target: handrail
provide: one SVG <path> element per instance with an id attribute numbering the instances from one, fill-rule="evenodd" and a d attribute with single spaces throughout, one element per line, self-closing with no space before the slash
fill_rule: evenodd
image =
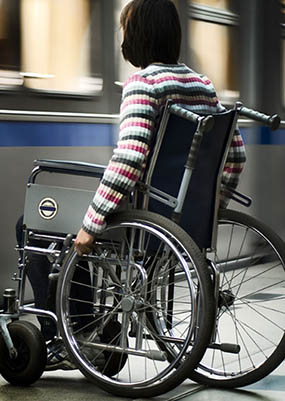
<path id="1" fill-rule="evenodd" d="M 63 122 L 76 122 L 99 123 L 106 123 L 115 124 L 119 122 L 119 115 L 117 114 L 84 113 L 74 112 L 66 112 L 44 111 L 38 111 L 34 110 L 30 111 L 26 110 L 22 110 L 0 109 L 0 120 L 23 121 L 49 121 L 56 122 L 54 121 Z"/>
<path id="2" fill-rule="evenodd" d="M 70 122 L 81 122 L 96 123 L 100 123 L 119 124 L 119 114 L 111 114 L 89 113 L 56 112 L 48 111 L 39 111 L 31 110 L 33 111 L 20 110 L 0 109 L 0 120 L 7 121 L 7 120 L 16 121 L 47 121 Z M 239 127 L 244 128 L 250 127 L 256 124 L 252 120 L 245 118 L 239 118 L 238 123 Z M 281 120 L 280 128 L 285 128 L 285 120 Z"/>

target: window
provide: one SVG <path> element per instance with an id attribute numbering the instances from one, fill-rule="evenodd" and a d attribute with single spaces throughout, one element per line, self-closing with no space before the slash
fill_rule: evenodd
<path id="1" fill-rule="evenodd" d="M 208 76 L 213 82 L 221 100 L 226 103 L 232 103 L 239 97 L 238 68 L 238 16 L 230 11 L 225 9 L 233 8 L 233 2 L 228 0 L 201 0 L 190 3 L 190 17 L 188 30 L 190 51 L 191 68 Z"/>
<path id="2" fill-rule="evenodd" d="M 282 82 L 283 86 L 282 95 L 282 102 L 284 107 L 285 105 L 285 0 L 281 0 L 281 15 L 282 13 L 281 20 L 281 26 L 282 38 L 281 46 L 282 61 L 281 59 L 282 67 Z"/>
<path id="3" fill-rule="evenodd" d="M 282 73 L 283 86 L 282 97 L 283 97 L 282 102 L 284 107 L 285 105 L 285 39 L 283 36 L 282 45 L 282 67 L 283 75 Z"/>
<path id="4" fill-rule="evenodd" d="M 12 69 L 10 65 L 9 70 L 15 69 L 18 73 L 19 82 L 29 89 L 61 93 L 92 93 L 102 89 L 102 83 L 100 65 L 100 5 L 98 0 L 62 0 L 58 1 L 50 0 L 0 0 L 4 8 L 0 16 L 9 27 L 12 16 L 9 16 L 7 4 L 13 3 L 15 15 L 13 20 L 18 36 L 19 45 L 15 47 L 11 46 L 13 50 L 13 58 L 19 62 L 15 62 Z M 8 55 L 3 55 L 5 62 L 1 63 L 1 76 L 4 72 L 3 66 L 8 64 Z M 16 40 L 16 38 L 10 35 L 10 40 Z M 7 36 L 12 29 L 3 34 Z"/>
<path id="5" fill-rule="evenodd" d="M 23 80 L 20 76 L 18 72 L 20 68 L 20 36 L 19 9 L 18 0 L 0 0 L 0 88 L 22 84 Z"/>
<path id="6" fill-rule="evenodd" d="M 224 9 L 229 10 L 233 10 L 235 6 L 235 1 L 231 0 L 195 0 L 195 3 L 206 6 L 209 6 Z"/>

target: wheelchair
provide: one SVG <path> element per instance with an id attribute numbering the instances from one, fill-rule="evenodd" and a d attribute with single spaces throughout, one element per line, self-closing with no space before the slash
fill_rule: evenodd
<path id="1" fill-rule="evenodd" d="M 73 249 L 74 236 L 80 227 L 84 213 L 93 198 L 93 191 L 39 184 L 35 180 L 47 172 L 53 175 L 64 174 L 100 178 L 104 171 L 104 166 L 69 161 L 37 160 L 27 185 L 24 215 L 25 235 L 22 260 L 18 270 L 18 292 L 8 289 L 4 292 L 4 309 L 0 315 L 0 373 L 11 384 L 28 385 L 39 379 L 45 369 L 46 359 L 46 345 L 37 326 L 18 318 L 22 314 L 36 314 L 54 319 L 71 359 L 86 378 L 111 394 L 129 397 L 153 397 L 171 390 L 189 377 L 198 382 L 210 385 L 229 387 L 241 386 L 260 379 L 273 370 L 284 358 L 284 326 L 280 304 L 284 298 L 281 292 L 285 257 L 283 243 L 277 235 L 253 218 L 238 212 L 225 210 L 219 213 L 219 194 L 223 167 L 239 114 L 270 124 L 273 129 L 278 126 L 278 116 L 269 117 L 238 105 L 232 110 L 213 116 L 200 116 L 168 102 L 159 122 L 144 179 L 138 183 L 122 210 L 109 216 L 105 232 L 97 237 L 92 254 L 79 257 Z M 56 311 L 38 309 L 24 304 L 25 284 L 29 254 L 45 255 L 51 261 L 50 290 L 56 298 Z M 178 170 L 174 152 L 181 153 L 178 144 L 183 147 L 185 156 Z M 169 180 L 171 170 L 179 180 Z M 37 246 L 37 242 L 46 242 L 47 247 Z M 182 136 L 178 142 L 173 132 Z M 236 192 L 233 197 L 240 199 Z"/>

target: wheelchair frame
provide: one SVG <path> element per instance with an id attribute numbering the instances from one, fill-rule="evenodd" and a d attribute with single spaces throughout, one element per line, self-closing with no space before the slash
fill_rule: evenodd
<path id="1" fill-rule="evenodd" d="M 113 306 L 117 311 L 115 318 L 121 313 L 121 340 L 110 344 L 94 342 L 94 335 L 87 340 L 78 340 L 72 326 L 72 300 L 68 306 L 64 299 L 71 298 L 72 286 L 68 282 L 81 262 L 72 250 L 72 236 L 60 234 L 77 233 L 79 217 L 73 227 L 65 228 L 62 220 L 49 228 L 51 220 L 49 212 L 57 214 L 57 209 L 48 196 L 43 197 L 41 189 L 35 182 L 39 172 L 49 172 L 101 178 L 105 167 L 86 163 L 45 160 L 37 161 L 28 182 L 25 206 L 25 223 L 27 227 L 25 235 L 24 258 L 18 269 L 18 296 L 8 289 L 5 297 L 10 300 L 0 317 L 1 330 L 3 339 L 0 343 L 0 356 L 6 346 L 10 360 L 17 358 L 17 351 L 13 345 L 12 326 L 7 328 L 7 322 L 17 320 L 20 314 L 29 313 L 53 318 L 72 358 L 85 376 L 109 392 L 126 396 L 154 396 L 170 390 L 190 376 L 197 381 L 231 387 L 250 381 L 255 381 L 272 370 L 272 363 L 261 372 L 259 367 L 258 377 L 245 374 L 246 378 L 220 380 L 212 375 L 211 370 L 202 358 L 207 349 L 233 354 L 240 351 L 239 344 L 217 343 L 217 322 L 221 308 L 219 303 L 223 297 L 223 307 L 228 308 L 232 301 L 231 295 L 221 291 L 220 269 L 215 261 L 205 258 L 206 254 L 216 252 L 217 241 L 219 194 L 223 168 L 239 114 L 267 123 L 273 128 L 278 127 L 278 116 L 266 116 L 237 104 L 220 166 L 216 184 L 214 213 L 210 249 L 203 249 L 204 257 L 189 236 L 178 225 L 185 198 L 203 139 L 203 134 L 213 128 L 213 116 L 199 116 L 170 102 L 166 106 L 161 120 L 151 161 L 144 182 L 139 182 L 136 189 L 143 194 L 142 211 L 127 211 L 110 218 L 110 232 L 123 231 L 125 241 L 129 246 L 129 261 L 119 263 L 120 276 L 104 264 L 117 264 L 113 257 L 104 255 L 105 238 L 99 238 L 95 247 L 97 254 L 83 257 L 83 263 L 101 264 L 102 276 L 99 280 L 106 287 L 96 293 L 100 299 L 98 310 L 110 295 L 110 288 L 120 287 L 120 291 L 113 296 Z M 174 197 L 151 186 L 151 180 L 170 114 L 191 121 L 196 126 L 178 196 Z M 26 256 L 29 252 L 45 255 L 53 261 L 52 275 L 60 275 L 57 294 L 58 313 L 24 305 L 26 270 Z M 169 365 L 161 370 L 153 377 L 122 385 L 109 371 L 105 375 L 102 366 L 95 369 L 83 347 L 95 348 L 99 354 L 105 352 L 114 353 L 118 366 L 115 375 L 128 363 L 122 356 L 142 356 L 151 360 L 164 361 Z M 184 327 L 183 338 L 179 339 L 173 321 L 174 302 L 180 302 L 171 295 L 176 288 L 175 273 L 184 276 L 185 287 L 189 292 L 189 303 L 193 307 L 192 315 L 184 317 L 188 324 Z M 147 211 L 150 197 L 174 208 L 172 218 L 176 223 Z M 28 384 L 38 379 L 43 371 L 45 358 L 43 357 L 37 374 L 33 373 L 27 378 L 5 372 L 6 366 L 0 366 L 0 370 L 4 377 L 12 383 Z M 146 237 L 158 239 L 166 253 L 147 254 L 143 247 Z M 33 219 L 32 205 L 39 205 L 39 212 L 47 212 L 46 218 L 42 219 L 40 227 L 36 227 L 38 219 Z M 28 245 L 29 239 L 51 242 L 52 246 L 47 249 Z M 80 201 L 88 205 L 92 192 L 75 190 Z M 281 243 L 275 235 L 273 241 L 282 264 L 285 259 L 285 254 L 280 251 Z M 142 343 L 148 339 L 157 345 L 156 350 L 142 351 Z M 173 266 L 168 270 L 158 262 L 154 263 L 153 258 L 160 260 L 167 259 L 167 254 Z M 129 295 L 123 297 L 119 294 L 122 289 L 119 283 L 122 276 Z M 128 345 L 130 326 L 136 340 L 134 348 Z M 151 264 L 150 279 L 141 262 Z M 116 234 L 112 244 L 119 260 Z M 137 204 L 138 191 L 134 193 L 131 209 Z M 63 189 L 63 198 L 70 196 L 70 189 Z M 125 234 L 128 230 L 135 233 L 131 239 Z M 60 195 L 62 189 L 54 187 L 53 192 Z M 130 258 L 134 246 L 138 251 L 136 255 Z M 103 331 L 96 328 L 97 337 L 102 335 Z M 61 250 L 56 249 L 56 244 L 63 244 Z M 109 305 L 104 312 L 112 314 Z M 65 324 L 62 318 L 69 319 L 69 325 Z M 155 285 L 150 285 L 151 281 L 157 282 L 158 290 Z M 212 280 L 215 288 L 213 299 Z M 98 284 L 93 282 L 93 287 L 97 289 Z M 40 337 L 35 331 L 33 338 Z M 142 292 L 137 296 L 139 286 Z M 154 312 L 150 313 L 148 308 L 153 308 Z M 40 198 L 47 203 L 39 203 Z M 131 321 L 136 315 L 137 321 Z M 175 262 L 179 267 L 176 271 Z M 60 230 L 53 229 L 60 226 Z"/>

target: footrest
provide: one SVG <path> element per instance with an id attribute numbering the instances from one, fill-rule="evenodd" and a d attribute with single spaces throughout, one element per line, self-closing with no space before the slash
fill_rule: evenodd
<path id="1" fill-rule="evenodd" d="M 215 349 L 217 349 L 223 352 L 228 353 L 238 354 L 240 351 L 240 347 L 238 344 L 224 343 L 219 344 L 217 343 L 213 343 L 209 345 L 208 348 Z"/>

